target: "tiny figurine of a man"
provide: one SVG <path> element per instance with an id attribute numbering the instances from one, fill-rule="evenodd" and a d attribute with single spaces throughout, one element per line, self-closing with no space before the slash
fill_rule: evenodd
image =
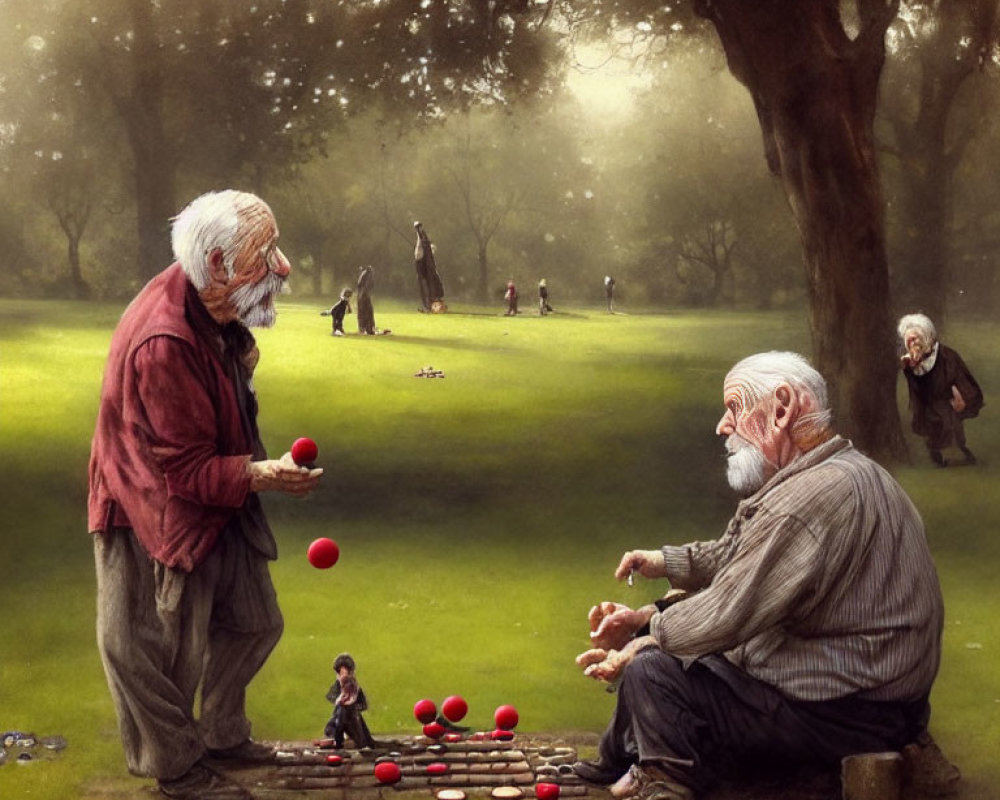
<path id="1" fill-rule="evenodd" d="M 351 288 L 344 288 L 337 303 L 333 305 L 330 309 L 320 312 L 322 316 L 332 316 L 332 336 L 345 336 L 343 322 L 345 315 L 352 312 L 350 301 L 352 294 Z"/>
<path id="2" fill-rule="evenodd" d="M 333 713 L 324 730 L 325 736 L 332 738 L 337 749 L 343 748 L 346 733 L 351 738 L 358 749 L 374 747 L 374 740 L 362 716 L 362 712 L 367 711 L 367 700 L 355 676 L 356 663 L 349 653 L 342 653 L 336 657 L 333 666 L 338 678 L 331 686 L 325 698 L 334 704 Z"/>

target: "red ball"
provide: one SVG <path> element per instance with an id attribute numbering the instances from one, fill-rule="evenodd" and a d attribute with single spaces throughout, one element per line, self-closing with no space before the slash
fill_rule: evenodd
<path id="1" fill-rule="evenodd" d="M 511 730 L 517 726 L 519 719 L 518 713 L 515 707 L 511 705 L 501 705 L 495 710 L 494 719 L 498 729 L 507 730 Z"/>
<path id="2" fill-rule="evenodd" d="M 421 699 L 415 705 L 413 711 L 415 718 L 420 722 L 424 724 L 432 722 L 436 719 L 437 713 L 436 705 L 429 699 Z"/>
<path id="3" fill-rule="evenodd" d="M 331 567 L 338 562 L 340 552 L 337 543 L 328 538 L 319 538 L 312 542 L 308 549 L 307 556 L 310 563 L 315 567 L 319 569 L 326 569 Z"/>
<path id="4" fill-rule="evenodd" d="M 535 787 L 535 794 L 538 800 L 554 800 L 560 796 L 560 787 L 558 784 L 546 782 L 538 782 Z"/>
<path id="5" fill-rule="evenodd" d="M 423 735 L 432 739 L 439 739 L 445 732 L 445 727 L 436 721 L 423 725 Z"/>
<path id="6" fill-rule="evenodd" d="M 490 738 L 495 741 L 510 741 L 514 738 L 514 734 L 512 730 L 497 729 L 490 734 Z"/>
<path id="7" fill-rule="evenodd" d="M 442 704 L 442 712 L 446 719 L 452 722 L 456 723 L 465 717 L 468 710 L 468 704 L 461 696 L 453 695 L 446 698 Z"/>
<path id="8" fill-rule="evenodd" d="M 441 775 L 447 773 L 449 768 L 448 763 L 438 762 L 434 762 L 426 765 L 426 773 L 429 775 Z"/>
<path id="9" fill-rule="evenodd" d="M 374 770 L 374 775 L 379 782 L 383 784 L 392 784 L 399 781 L 402 774 L 399 765 L 391 761 L 385 761 L 375 765 Z"/>
<path id="10" fill-rule="evenodd" d="M 318 455 L 318 447 L 312 439 L 306 437 L 302 437 L 295 440 L 291 448 L 291 455 L 294 462 L 300 466 L 307 466 L 312 464 L 316 459 Z"/>
<path id="11" fill-rule="evenodd" d="M 340 765 L 343 761 L 343 756 L 332 754 L 325 757 L 328 764 L 333 765 Z"/>

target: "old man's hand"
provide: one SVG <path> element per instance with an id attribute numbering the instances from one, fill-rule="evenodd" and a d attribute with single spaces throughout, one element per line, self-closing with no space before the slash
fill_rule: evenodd
<path id="1" fill-rule="evenodd" d="M 648 579 L 666 577 L 664 556 L 661 550 L 633 550 L 625 553 L 622 557 L 620 563 L 615 572 L 615 578 L 620 581 L 626 579 L 631 573 L 636 572 Z"/>
<path id="2" fill-rule="evenodd" d="M 624 605 L 607 601 L 593 607 L 589 614 L 591 645 L 606 650 L 623 648 L 633 638 L 635 634 L 649 622 L 656 609 L 653 605 L 634 610 Z"/>
<path id="3" fill-rule="evenodd" d="M 255 492 L 270 491 L 279 491 L 296 496 L 305 496 L 315 489 L 324 471 L 320 468 L 311 469 L 296 465 L 290 454 L 286 453 L 278 460 L 251 461 L 247 464 L 251 479 L 251 490 Z"/>
<path id="4" fill-rule="evenodd" d="M 599 648 L 593 648 L 582 653 L 576 658 L 576 663 L 583 668 L 585 676 L 607 682 L 613 682 L 619 678 L 623 669 L 631 662 L 635 655 L 645 649 L 658 646 L 656 640 L 649 636 L 644 636 L 630 640 L 626 646 L 620 650 Z"/>

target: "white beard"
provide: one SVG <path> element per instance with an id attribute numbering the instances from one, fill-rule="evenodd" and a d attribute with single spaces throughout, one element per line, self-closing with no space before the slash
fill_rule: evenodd
<path id="1" fill-rule="evenodd" d="M 276 320 L 276 311 L 273 304 L 273 299 L 281 290 L 284 284 L 284 279 L 270 272 L 266 279 L 257 284 L 242 286 L 233 293 L 231 300 L 236 309 L 240 319 L 247 327 L 269 328 L 273 326 Z"/>
<path id="2" fill-rule="evenodd" d="M 741 437 L 733 434 L 726 439 L 725 446 L 728 454 L 727 465 L 727 480 L 733 490 L 744 497 L 751 495 L 762 487 L 768 478 L 768 464 L 762 452 L 755 446 Z"/>

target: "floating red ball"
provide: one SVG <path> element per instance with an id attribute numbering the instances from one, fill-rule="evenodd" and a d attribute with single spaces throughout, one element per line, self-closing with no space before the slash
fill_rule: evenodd
<path id="1" fill-rule="evenodd" d="M 381 784 L 392 784 L 399 781 L 402 774 L 399 765 L 391 761 L 385 761 L 375 765 L 374 770 L 374 776 Z"/>
<path id="2" fill-rule="evenodd" d="M 307 556 L 310 563 L 315 567 L 319 569 L 326 569 L 331 567 L 338 562 L 340 552 L 337 543 L 328 538 L 319 538 L 312 542 L 308 549 Z"/>
<path id="3" fill-rule="evenodd" d="M 314 441 L 307 437 L 302 437 L 295 440 L 290 450 L 293 461 L 299 466 L 308 466 L 314 463 L 318 455 L 318 447 Z"/>
<path id="4" fill-rule="evenodd" d="M 495 711 L 494 718 L 497 728 L 503 730 L 511 730 L 516 727 L 519 721 L 518 713 L 515 707 L 511 705 L 501 705 Z"/>
<path id="5" fill-rule="evenodd" d="M 436 705 L 429 699 L 420 699 L 414 706 L 413 712 L 416 719 L 420 722 L 424 724 L 432 722 L 436 719 L 437 713 Z"/>
<path id="6" fill-rule="evenodd" d="M 442 703 L 442 712 L 445 718 L 452 722 L 456 723 L 465 717 L 468 711 L 468 704 L 460 695 L 453 695 L 446 698 Z"/>
<path id="7" fill-rule="evenodd" d="M 423 728 L 423 735 L 432 739 L 437 739 L 444 735 L 446 729 L 439 723 L 435 721 L 424 725 Z"/>
<path id="8" fill-rule="evenodd" d="M 560 796 L 560 787 L 558 784 L 546 782 L 538 782 L 535 787 L 535 794 L 538 800 L 554 800 Z"/>

